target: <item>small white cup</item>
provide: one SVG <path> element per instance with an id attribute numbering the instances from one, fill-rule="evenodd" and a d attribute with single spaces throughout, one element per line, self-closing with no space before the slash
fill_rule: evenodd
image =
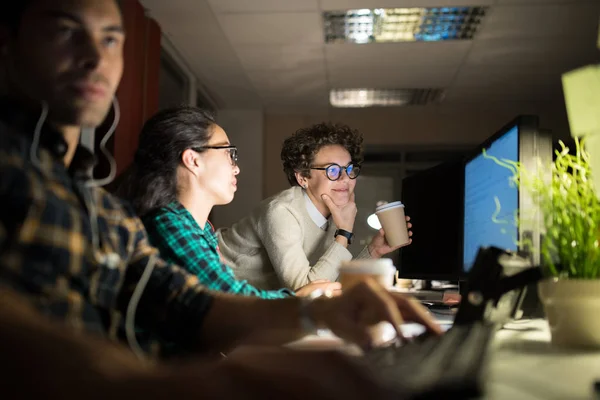
<path id="1" fill-rule="evenodd" d="M 344 262 L 339 266 L 339 280 L 342 286 L 342 291 L 347 290 L 365 280 L 371 278 L 377 281 L 385 288 L 390 289 L 393 285 L 396 269 L 391 259 L 383 258 L 379 259 L 363 259 Z M 370 332 L 373 346 L 379 346 L 394 340 L 396 336 L 396 332 L 393 326 L 387 322 L 381 322 L 371 327 Z"/>

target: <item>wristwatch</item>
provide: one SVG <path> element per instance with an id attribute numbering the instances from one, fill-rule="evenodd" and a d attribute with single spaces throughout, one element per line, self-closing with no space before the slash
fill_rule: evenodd
<path id="1" fill-rule="evenodd" d="M 346 238 L 348 242 L 348 244 L 351 244 L 352 243 L 352 239 L 354 235 L 353 233 L 342 229 L 337 229 L 334 234 L 334 238 L 340 235 Z"/>

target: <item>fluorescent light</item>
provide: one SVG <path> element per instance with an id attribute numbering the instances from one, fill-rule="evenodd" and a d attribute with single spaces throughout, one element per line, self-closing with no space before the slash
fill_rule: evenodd
<path id="1" fill-rule="evenodd" d="M 407 104 L 411 98 L 405 91 L 399 90 L 387 90 L 365 89 L 334 89 L 330 91 L 330 102 L 333 107 L 357 107 L 380 106 L 399 106 Z"/>
<path id="2" fill-rule="evenodd" d="M 330 103 L 333 107 L 344 108 L 354 108 L 378 106 L 393 106 L 420 105 L 440 102 L 445 92 L 441 89 L 375 89 L 357 88 L 355 89 L 332 89 L 330 92 Z"/>
<path id="3" fill-rule="evenodd" d="M 326 43 L 339 42 L 364 43 L 375 42 L 431 41 L 472 39 L 486 14 L 488 7 L 435 7 L 427 8 L 352 9 L 354 10 L 323 12 Z"/>

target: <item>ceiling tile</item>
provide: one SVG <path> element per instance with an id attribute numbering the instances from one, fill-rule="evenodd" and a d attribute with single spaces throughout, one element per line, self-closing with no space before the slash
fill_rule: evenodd
<path id="1" fill-rule="evenodd" d="M 594 3 L 595 0 L 496 0 L 496 4 L 504 5 L 505 4 L 518 4 L 537 5 L 544 6 L 550 4 L 556 4 L 563 3 L 567 4 L 582 3 L 587 3 L 589 4 Z"/>
<path id="2" fill-rule="evenodd" d="M 600 61 L 600 53 L 595 49 L 593 40 L 577 40 L 561 38 L 555 39 L 516 39 L 502 39 L 476 40 L 465 62 L 466 66 L 519 66 L 523 68 L 539 68 L 547 71 L 564 72 L 579 66 Z"/>
<path id="3" fill-rule="evenodd" d="M 453 87 L 462 86 L 469 87 L 476 86 L 484 88 L 488 86 L 509 85 L 515 84 L 524 86 L 531 85 L 551 85 L 556 84 L 560 85 L 561 79 L 560 73 L 551 72 L 547 70 L 537 69 L 526 69 L 516 66 L 502 66 L 481 68 L 477 67 L 468 67 L 464 66 L 458 73 L 454 82 Z"/>
<path id="4" fill-rule="evenodd" d="M 191 63 L 191 66 L 197 70 L 201 71 L 206 77 L 206 82 L 202 83 L 209 85 L 212 83 L 233 85 L 247 88 L 251 88 L 252 86 L 249 81 L 245 72 L 234 67 L 223 65 L 222 66 L 216 65 L 204 64 L 200 66 L 195 63 Z"/>
<path id="5" fill-rule="evenodd" d="M 220 84 L 212 82 L 209 88 L 209 92 L 223 102 L 220 108 L 231 108 L 261 108 L 264 104 L 261 98 L 253 87 L 251 89 L 241 88 L 237 86 L 232 86 L 230 83 Z"/>
<path id="6" fill-rule="evenodd" d="M 329 69 L 329 80 L 331 88 L 387 88 L 391 89 L 396 88 L 444 88 L 451 84 L 456 74 L 457 67 L 443 67 L 432 65 L 419 67 L 411 66 L 380 67 L 376 69 L 367 69 L 349 68 Z"/>
<path id="7" fill-rule="evenodd" d="M 232 44 L 319 44 L 324 42 L 324 36 L 322 18 L 318 12 L 311 13 L 280 13 L 258 14 L 225 14 L 218 17 L 222 28 Z"/>
<path id="8" fill-rule="evenodd" d="M 316 87 L 326 87 L 326 75 L 323 66 L 314 66 L 312 68 L 289 70 L 283 70 L 275 72 L 271 71 L 249 71 L 247 76 L 261 94 L 270 93 L 282 93 L 289 96 L 293 93 L 301 93 L 313 90 Z"/>
<path id="9" fill-rule="evenodd" d="M 160 0 L 140 0 L 145 10 L 146 14 L 156 19 L 164 30 L 166 25 L 170 28 L 185 25 L 194 27 L 199 31 L 215 28 L 220 29 L 219 25 L 211 8 L 205 0 L 172 0 L 168 1 Z"/>
<path id="10" fill-rule="evenodd" d="M 289 109 L 320 108 L 329 110 L 328 91 L 330 87 L 448 87 L 445 105 L 457 102 L 485 103 L 553 100 L 562 104 L 560 73 L 578 66 L 600 61 L 600 53 L 596 48 L 600 0 L 492 0 L 471 1 L 459 0 L 169 0 L 141 0 L 151 16 L 157 19 L 164 33 L 178 50 L 210 94 L 214 96 L 222 107 L 285 107 Z M 437 43 L 390 43 L 365 45 L 337 44 L 325 45 L 321 10 L 339 10 L 355 8 L 491 5 L 490 12 L 475 41 L 452 41 Z"/>
<path id="11" fill-rule="evenodd" d="M 328 106 L 328 91 L 326 79 L 324 72 L 315 70 L 311 71 L 281 71 L 276 74 L 268 72 L 260 72 L 256 71 L 249 73 L 249 77 L 255 86 L 263 102 L 266 106 L 273 105 L 314 105 Z"/>
<path id="12" fill-rule="evenodd" d="M 319 11 L 318 0 L 244 0 L 208 0 L 208 2 L 216 13 L 244 13 L 267 12 L 278 12 Z"/>
<path id="13" fill-rule="evenodd" d="M 452 88 L 447 91 L 442 104 L 449 105 L 456 103 L 472 103 L 483 104 L 495 102 L 511 102 L 558 103 L 563 102 L 562 92 L 560 86 L 526 86 L 514 84 L 512 85 L 503 85 L 492 87 L 472 87 Z"/>
<path id="14" fill-rule="evenodd" d="M 454 82 L 448 90 L 444 102 L 463 100 L 470 101 L 478 100 L 482 102 L 488 101 L 561 101 L 561 74 L 539 69 L 526 69 L 516 66 L 488 66 L 484 68 L 476 67 L 462 67 Z"/>
<path id="15" fill-rule="evenodd" d="M 369 68 L 377 69 L 381 67 L 426 66 L 456 66 L 462 63 L 472 43 L 468 41 L 453 41 L 451 42 L 423 42 L 401 43 L 389 43 L 358 45 L 352 44 L 339 44 L 327 45 L 325 49 L 328 67 L 341 68 L 351 69 L 356 67 L 360 69 Z"/>
<path id="16" fill-rule="evenodd" d="M 245 98 L 249 99 L 253 98 L 254 100 L 259 99 L 256 89 L 247 76 L 245 72 L 228 68 L 203 64 L 202 67 L 197 67 L 193 64 L 190 64 L 195 71 L 200 84 L 207 88 L 211 94 L 222 107 L 230 107 L 232 103 L 239 104 L 240 99 Z M 247 103 L 252 105 L 252 102 Z"/>
<path id="17" fill-rule="evenodd" d="M 185 30 L 185 29 L 178 29 L 165 34 L 169 39 L 185 57 L 186 61 L 190 64 L 194 63 L 197 67 L 201 67 L 205 65 L 223 65 L 230 68 L 237 67 L 239 71 L 243 71 L 242 66 L 235 51 L 224 36 L 215 35 L 210 42 L 197 41 L 193 33 Z"/>
<path id="18" fill-rule="evenodd" d="M 238 105 L 244 100 L 249 104 L 260 104 L 260 99 L 248 78 L 235 52 L 221 28 L 211 9 L 205 1 L 189 0 L 174 0 L 167 2 L 160 0 L 143 0 L 143 4 L 151 16 L 157 20 L 163 32 L 169 39 L 198 79 L 200 85 L 204 86 L 217 103 L 223 107 L 230 107 L 234 104 Z"/>
<path id="19" fill-rule="evenodd" d="M 600 1 L 593 3 L 549 4 L 545 5 L 497 6 L 492 8 L 477 36 L 478 39 L 507 38 L 574 37 L 588 37 L 597 35 L 598 17 L 600 10 Z"/>
<path id="20" fill-rule="evenodd" d="M 275 107 L 279 108 L 284 107 L 294 107 L 313 108 L 317 107 L 321 109 L 330 107 L 328 93 L 325 89 L 318 93 L 314 95 L 302 96 L 272 96 L 266 95 L 262 96 L 262 103 L 268 108 Z"/>
<path id="21" fill-rule="evenodd" d="M 302 69 L 309 65 L 318 64 L 322 66 L 325 64 L 324 45 L 238 45 L 236 49 L 239 60 L 246 70 L 270 70 L 293 69 Z"/>

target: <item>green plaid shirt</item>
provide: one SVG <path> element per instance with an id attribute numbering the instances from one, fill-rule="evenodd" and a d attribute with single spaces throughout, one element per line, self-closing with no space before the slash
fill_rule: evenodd
<path id="1" fill-rule="evenodd" d="M 236 294 L 256 296 L 266 299 L 275 299 L 288 297 L 294 294 L 290 290 L 284 289 L 273 291 L 261 290 L 252 286 L 246 281 L 237 280 L 231 268 L 222 262 L 220 256 L 218 248 L 218 240 L 210 223 L 206 224 L 204 230 L 199 226 L 187 209 L 177 202 L 173 202 L 167 206 L 156 210 L 146 215 L 142 219 L 148 233 L 149 239 L 153 246 L 157 247 L 164 259 L 182 266 L 197 276 L 200 282 L 209 289 Z"/>

